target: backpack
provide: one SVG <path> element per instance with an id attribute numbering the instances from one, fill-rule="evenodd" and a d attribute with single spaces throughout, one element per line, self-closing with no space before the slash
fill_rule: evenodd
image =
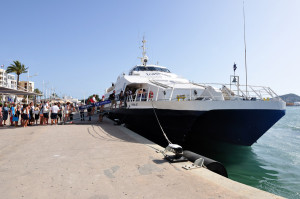
<path id="1" fill-rule="evenodd" d="M 114 93 L 113 93 L 109 95 L 109 100 L 114 100 L 115 98 L 115 97 Z"/>

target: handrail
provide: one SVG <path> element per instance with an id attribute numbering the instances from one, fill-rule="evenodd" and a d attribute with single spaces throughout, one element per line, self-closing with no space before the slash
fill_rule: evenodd
<path id="1" fill-rule="evenodd" d="M 196 83 L 192 82 L 188 83 L 176 83 L 176 88 L 174 83 L 174 86 L 164 84 L 156 81 L 151 80 L 152 83 L 158 85 L 157 90 L 155 95 L 150 99 L 149 96 L 150 87 L 146 88 L 147 90 L 146 95 L 142 100 L 142 96 L 138 99 L 138 94 L 136 94 L 134 99 L 126 98 L 130 101 L 151 101 L 151 100 L 158 101 L 174 101 L 187 100 L 191 101 L 196 100 L 253 100 L 276 101 L 283 101 L 271 88 L 263 86 L 259 86 L 247 85 L 247 95 L 245 92 L 245 85 L 230 84 L 208 83 Z M 185 85 L 190 84 L 190 87 L 185 86 L 180 88 L 180 84 Z M 166 92 L 163 94 L 159 91 Z M 219 86 L 219 88 L 215 87 Z M 231 87 L 231 89 L 228 88 Z"/>

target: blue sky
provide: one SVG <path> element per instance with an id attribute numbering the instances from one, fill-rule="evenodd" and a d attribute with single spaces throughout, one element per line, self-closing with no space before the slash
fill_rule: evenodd
<path id="1" fill-rule="evenodd" d="M 237 71 L 242 83 L 245 82 L 243 30 L 243 0 L 212 0 L 208 1 L 194 0 L 181 1 L 177 0 L 125 1 L 83 0 L 57 0 L 47 1 L 33 0 L 21 1 L 23 0 L 0 1 L 1 13 L 0 22 L 1 26 L 0 41 L 0 65 L 9 66 L 14 60 L 18 60 L 30 68 L 30 75 L 39 73 L 30 79 L 35 82 L 36 87 L 43 91 L 43 79 L 46 83 L 47 88 L 53 87 L 59 95 L 66 94 L 79 98 L 95 93 L 101 95 L 122 72 L 128 72 L 130 68 L 139 63 L 137 57 L 141 56 L 141 41 L 144 34 L 147 41 L 147 52 L 151 63 L 156 63 L 168 67 L 171 71 L 196 82 L 206 82 L 229 83 L 229 77 L 232 73 L 232 66 L 235 61 L 238 67 Z M 245 0 L 247 50 L 248 84 L 269 86 L 279 94 L 295 93 L 300 95 L 300 11 L 300 0 Z M 27 75 L 23 74 L 20 79 L 27 80 Z"/>

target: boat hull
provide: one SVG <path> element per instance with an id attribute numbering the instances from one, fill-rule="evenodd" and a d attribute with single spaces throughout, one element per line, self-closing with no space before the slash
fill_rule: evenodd
<path id="1" fill-rule="evenodd" d="M 193 142 L 193 140 L 201 140 L 202 137 L 215 139 L 235 144 L 249 146 L 253 144 L 266 132 L 281 118 L 285 115 L 285 110 L 257 110 L 253 109 L 251 110 L 214 110 L 208 111 L 200 116 L 194 124 L 188 142 Z"/>
<path id="2" fill-rule="evenodd" d="M 194 148 L 202 140 L 208 139 L 217 140 L 240 145 L 250 146 L 254 143 L 283 116 L 285 115 L 285 109 L 281 110 L 250 109 L 217 110 L 200 111 L 160 109 L 155 109 L 159 121 L 164 131 L 171 142 Z M 136 109 L 120 108 L 122 109 L 115 109 L 111 111 L 111 117 L 120 119 L 124 123 L 130 128 L 145 137 L 159 144 L 164 145 L 168 144 L 163 135 L 162 131 L 154 113 L 153 109 L 146 108 Z"/>

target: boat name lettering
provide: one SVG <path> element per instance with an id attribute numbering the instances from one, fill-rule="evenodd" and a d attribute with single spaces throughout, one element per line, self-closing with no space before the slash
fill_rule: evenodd
<path id="1" fill-rule="evenodd" d="M 151 75 L 160 75 L 160 73 L 146 73 L 146 75 L 150 76 Z"/>
<path id="2" fill-rule="evenodd" d="M 131 106 L 138 106 L 138 103 L 132 103 Z"/>

